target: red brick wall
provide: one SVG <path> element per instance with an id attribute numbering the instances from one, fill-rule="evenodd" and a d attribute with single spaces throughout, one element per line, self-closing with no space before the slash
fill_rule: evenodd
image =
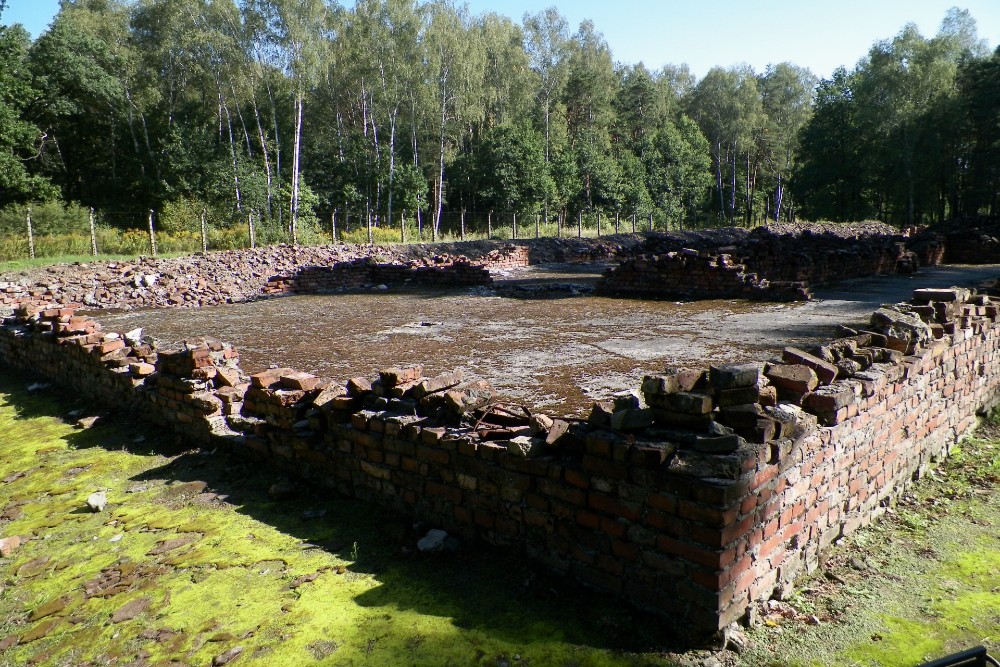
<path id="1" fill-rule="evenodd" d="M 101 328 L 70 308 L 39 309 L 26 304 L 0 328 L 0 363 L 42 376 L 91 398 L 177 430 L 194 440 L 254 455 L 312 481 L 405 512 L 470 538 L 521 548 L 547 566 L 675 618 L 693 632 L 711 632 L 742 617 L 749 605 L 818 563 L 818 554 L 836 539 L 875 519 L 902 487 L 974 426 L 977 410 L 994 405 L 1000 383 L 1000 329 L 996 326 L 997 310 L 987 299 L 959 291 L 931 290 L 918 294 L 914 304 L 873 314 L 872 331 L 829 343 L 810 353 L 788 348 L 783 363 L 679 371 L 649 378 L 642 385 L 648 408 L 628 398 L 596 405 L 588 424 L 575 424 L 550 442 L 554 424 L 496 440 L 468 428 L 454 428 L 464 407 L 446 415 L 441 405 L 470 406 L 476 389 L 461 389 L 460 377 L 423 378 L 419 369 L 389 369 L 373 382 L 361 378 L 342 385 L 288 369 L 273 369 L 249 378 L 240 370 L 235 349 L 215 341 L 194 342 L 178 350 L 157 350 Z"/>

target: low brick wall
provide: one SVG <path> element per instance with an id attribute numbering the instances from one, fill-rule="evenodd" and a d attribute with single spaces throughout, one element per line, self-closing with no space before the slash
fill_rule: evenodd
<path id="1" fill-rule="evenodd" d="M 777 233 L 761 226 L 747 234 L 736 236 L 730 245 L 719 245 L 719 239 L 708 238 L 689 247 L 678 244 L 685 241 L 666 235 L 650 236 L 637 257 L 622 259 L 620 266 L 607 272 L 598 289 L 602 292 L 671 298 L 741 298 L 778 301 L 809 300 L 809 287 L 854 278 L 893 273 L 915 273 L 918 267 L 940 263 L 944 253 L 941 239 L 923 237 L 918 244 L 919 253 L 908 248 L 909 238 L 902 235 L 868 234 L 851 237 L 830 232 L 816 233 L 806 230 L 795 233 Z"/>
<path id="2" fill-rule="evenodd" d="M 913 303 L 877 310 L 869 328 L 808 351 L 786 348 L 782 362 L 678 370 L 645 378 L 640 392 L 596 403 L 588 422 L 566 422 L 535 414 L 530 418 L 492 408 L 488 386 L 463 383 L 459 373 L 425 378 L 420 367 L 384 370 L 377 378 L 353 378 L 344 384 L 288 369 L 271 369 L 249 378 L 239 367 L 237 351 L 215 340 L 191 341 L 179 349 L 155 350 L 132 333 L 106 332 L 71 306 L 44 308 L 25 303 L 0 326 L 0 364 L 44 377 L 84 396 L 183 433 L 190 441 L 250 454 L 314 483 L 396 509 L 472 539 L 520 548 L 547 566 L 673 618 L 693 633 L 710 633 L 743 617 L 749 606 L 818 564 L 819 553 L 835 540 L 880 515 L 895 494 L 974 426 L 977 411 L 994 405 L 1000 384 L 1000 335 L 995 304 L 962 290 L 917 290 Z"/>
<path id="3" fill-rule="evenodd" d="M 759 278 L 757 274 L 749 272 L 746 265 L 734 261 L 730 255 L 687 249 L 677 252 L 672 251 L 659 255 L 643 255 L 622 261 L 618 266 L 607 270 L 598 287 L 598 293 L 688 299 L 715 299 L 738 298 L 763 301 L 789 301 L 808 300 L 811 295 L 805 283 L 776 281 Z"/>
<path id="4" fill-rule="evenodd" d="M 440 257 L 431 262 L 410 262 L 406 264 L 379 263 L 369 258 L 361 258 L 346 262 L 339 262 L 329 266 L 306 266 L 289 275 L 272 276 L 262 288 L 262 294 L 269 295 L 292 293 L 316 293 L 340 291 L 382 285 L 390 286 L 461 287 L 492 284 L 493 280 L 488 270 L 483 265 L 475 265 L 463 258 L 453 259 Z"/>

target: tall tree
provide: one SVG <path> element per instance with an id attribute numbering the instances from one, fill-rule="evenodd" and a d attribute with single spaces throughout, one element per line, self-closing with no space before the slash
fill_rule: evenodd
<path id="1" fill-rule="evenodd" d="M 794 173 L 800 132 L 811 116 L 813 99 L 817 81 L 810 71 L 788 63 L 769 66 L 760 79 L 759 86 L 766 122 L 762 138 L 762 151 L 765 169 L 770 177 L 772 192 L 770 211 L 774 221 L 780 220 L 783 207 L 787 207 L 785 195 L 788 181 Z"/>
<path id="2" fill-rule="evenodd" d="M 525 38 L 525 48 L 530 60 L 531 67 L 539 79 L 538 98 L 544 128 L 546 164 L 550 160 L 552 149 L 552 132 L 553 116 L 557 102 L 561 96 L 568 77 L 566 62 L 570 43 L 568 23 L 555 6 L 533 15 L 526 13 L 523 19 Z"/>
<path id="3" fill-rule="evenodd" d="M 33 88 L 28 58 L 29 40 L 27 33 L 19 26 L 9 27 L 0 25 L 0 206 L 13 202 L 50 197 L 56 193 L 48 179 L 28 172 L 26 164 L 37 159 L 44 135 L 36 125 L 24 119 L 25 108 L 40 97 L 39 92 Z"/>

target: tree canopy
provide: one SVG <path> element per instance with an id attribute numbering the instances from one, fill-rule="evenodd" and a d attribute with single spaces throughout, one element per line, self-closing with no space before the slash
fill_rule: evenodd
<path id="1" fill-rule="evenodd" d="M 348 8 L 328 0 L 64 0 L 50 28 L 32 42 L 20 26 L 0 26 L 0 206 L 61 197 L 106 211 L 118 225 L 139 224 L 148 208 L 209 209 L 216 218 L 236 223 L 254 211 L 261 222 L 294 235 L 298 225 L 338 209 L 391 219 L 404 211 L 422 211 L 437 230 L 447 210 L 536 212 L 547 216 L 585 211 L 656 216 L 667 222 L 751 224 L 800 216 L 836 220 L 877 218 L 900 224 L 916 224 L 968 213 L 997 213 L 1000 206 L 1000 52 L 989 53 L 969 13 L 950 9 L 935 36 L 925 37 L 912 24 L 874 45 L 860 62 L 821 81 L 794 63 L 776 63 L 757 73 L 748 67 L 714 68 L 699 80 L 682 64 L 651 71 L 643 63 L 618 63 L 597 25 L 587 20 L 573 29 L 554 6 L 517 22 L 493 13 L 474 15 L 454 0 L 360 0 Z"/>

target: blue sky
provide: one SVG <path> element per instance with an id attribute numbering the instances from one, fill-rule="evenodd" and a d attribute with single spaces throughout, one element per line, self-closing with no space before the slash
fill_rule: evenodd
<path id="1" fill-rule="evenodd" d="M 876 40 L 893 37 L 907 22 L 915 22 L 924 35 L 934 35 L 948 8 L 955 5 L 969 10 L 978 23 L 980 36 L 994 49 L 1000 41 L 1000 0 L 725 0 L 580 0 L 557 2 L 550 0 L 468 0 L 469 9 L 475 14 L 493 11 L 520 21 L 525 12 L 535 13 L 555 4 L 574 30 L 582 20 L 590 18 L 605 36 L 617 61 L 629 63 L 642 61 L 652 70 L 667 64 L 687 63 L 699 78 L 714 65 L 726 67 L 744 62 L 761 72 L 770 63 L 789 61 L 809 68 L 817 75 L 827 77 L 840 64 L 852 68 Z M 43 31 L 58 9 L 58 0 L 10 0 L 1 20 L 6 24 L 21 22 L 35 37 Z"/>

